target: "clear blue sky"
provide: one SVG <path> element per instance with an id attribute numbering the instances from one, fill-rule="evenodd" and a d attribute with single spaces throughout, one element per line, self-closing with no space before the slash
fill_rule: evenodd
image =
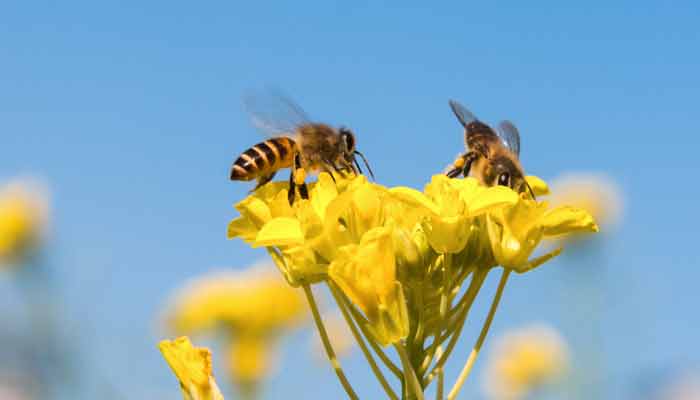
<path id="1" fill-rule="evenodd" d="M 133 399 L 177 393 L 177 386 L 154 346 L 158 338 L 153 321 L 169 292 L 187 279 L 219 266 L 243 267 L 264 256 L 239 242 L 225 241 L 226 223 L 236 214 L 230 206 L 251 187 L 227 181 L 228 169 L 236 154 L 259 139 L 239 103 L 244 91 L 271 84 L 284 88 L 316 119 L 351 126 L 382 184 L 420 187 L 462 148 L 461 132 L 446 104 L 448 98 L 457 98 L 485 120 L 513 119 L 522 133 L 522 160 L 529 173 L 548 179 L 570 170 L 603 171 L 620 182 L 626 197 L 626 220 L 597 257 L 573 256 L 511 281 L 492 333 L 533 320 L 549 321 L 575 336 L 576 328 L 567 304 L 573 268 L 600 268 L 590 284 L 599 290 L 604 310 L 605 392 L 609 399 L 629 393 L 628 387 L 647 372 L 700 363 L 697 283 L 700 276 L 696 244 L 698 183 L 698 97 L 700 86 L 700 7 L 697 2 L 589 2 L 577 8 L 554 2 L 491 5 L 484 1 L 378 7 L 372 2 L 293 4 L 211 2 L 204 4 L 169 2 L 7 2 L 0 5 L 0 178 L 29 173 L 45 178 L 53 192 L 52 265 L 60 271 L 68 317 L 84 328 L 75 329 L 96 367 L 86 373 L 105 376 Z M 313 376 L 319 399 L 341 393 L 331 372 L 312 366 L 300 345 L 287 351 L 287 363 L 266 394 L 273 399 L 305 389 Z M 369 381 L 358 355 L 347 362 L 350 375 L 360 383 Z M 478 391 L 473 383 L 466 393 Z"/>

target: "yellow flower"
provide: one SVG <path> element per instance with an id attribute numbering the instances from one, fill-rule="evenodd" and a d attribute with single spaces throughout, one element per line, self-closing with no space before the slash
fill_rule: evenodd
<path id="1" fill-rule="evenodd" d="M 244 334 L 233 337 L 229 344 L 229 372 L 232 379 L 243 392 L 253 392 L 257 386 L 271 371 L 274 351 L 272 344 L 267 338 L 257 335 L 244 333 Z"/>
<path id="2" fill-rule="evenodd" d="M 493 209 L 515 203 L 518 197 L 512 190 L 499 186 L 487 188 L 480 186 L 474 178 L 458 179 L 451 179 L 443 175 L 435 175 L 422 193 L 409 188 L 400 187 L 389 190 L 395 197 L 424 211 L 425 218 L 422 225 L 428 241 L 433 249 L 439 253 L 457 253 L 463 250 L 466 245 L 472 231 L 472 224 L 473 218 Z"/>
<path id="3" fill-rule="evenodd" d="M 168 340 L 164 340 L 159 343 L 159 348 L 167 362 L 180 382 L 184 400 L 224 400 L 222 396 L 212 374 L 211 355 L 210 351 L 205 348 L 194 348 L 188 337 L 181 337 L 172 341 Z"/>
<path id="4" fill-rule="evenodd" d="M 0 189 L 0 264 L 19 262 L 33 250 L 39 243 L 45 229 L 47 213 L 47 199 L 43 189 L 35 183 L 28 181 L 15 181 L 9 183 Z"/>
<path id="5" fill-rule="evenodd" d="M 551 202 L 555 205 L 564 205 L 575 206 L 587 210 L 603 227 L 613 227 L 621 220 L 623 211 L 623 198 L 620 187 L 610 178 L 602 174 L 578 173 L 569 173 L 555 179 L 552 184 L 552 191 Z"/>
<path id="6" fill-rule="evenodd" d="M 523 399 L 533 390 L 544 384 L 552 382 L 561 377 L 567 371 L 569 359 L 566 343 L 554 329 L 544 325 L 532 325 L 508 333 L 497 339 L 493 346 L 493 352 L 486 369 L 484 384 L 484 388 L 490 398 L 498 400 L 510 400 Z"/>
<path id="7" fill-rule="evenodd" d="M 217 330 L 225 335 L 229 346 L 229 370 L 232 378 L 242 392 L 250 392 L 265 378 L 270 370 L 271 360 L 278 337 L 294 328 L 307 317 L 305 300 L 300 290 L 292 288 L 276 273 L 271 265 L 259 265 L 244 271 L 214 273 L 194 280 L 177 293 L 168 310 L 167 320 L 170 327 L 177 332 L 183 334 L 193 334 L 211 330 Z"/>
<path id="8" fill-rule="evenodd" d="M 168 309 L 168 323 L 176 332 L 189 334 L 223 325 L 234 332 L 252 331 L 270 334 L 281 332 L 297 325 L 306 315 L 305 301 L 300 291 L 289 287 L 268 265 L 258 265 L 244 271 L 230 271 L 213 273 L 193 280 L 177 293 L 173 302 Z"/>
<path id="9" fill-rule="evenodd" d="M 396 269 L 391 230 L 387 228 L 373 228 L 364 235 L 359 245 L 349 245 L 341 249 L 343 255 L 339 256 L 330 266 L 329 276 L 354 303 L 365 313 L 371 324 L 371 328 L 378 342 L 384 345 L 397 342 L 408 334 L 408 320 L 405 302 L 401 285 L 396 278 Z"/>
<path id="10" fill-rule="evenodd" d="M 513 269 L 518 272 L 524 272 L 532 269 L 559 254 L 560 248 L 532 260 L 528 259 L 544 236 L 556 236 L 579 232 L 597 232 L 598 228 L 594 220 L 586 211 L 566 206 L 549 209 L 547 202 L 538 202 L 521 196 L 519 200 L 515 205 L 490 212 L 487 217 L 487 228 L 492 250 L 496 263 L 504 267 Z"/>

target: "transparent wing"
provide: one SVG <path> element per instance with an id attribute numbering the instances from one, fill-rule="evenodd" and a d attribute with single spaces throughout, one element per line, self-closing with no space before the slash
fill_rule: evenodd
<path id="1" fill-rule="evenodd" d="M 519 156 L 520 148 L 520 136 L 518 131 L 514 124 L 509 121 L 505 120 L 500 122 L 497 129 L 497 134 L 506 147 L 517 156 Z"/>
<path id="2" fill-rule="evenodd" d="M 449 100 L 449 104 L 451 109 L 462 125 L 465 129 L 469 123 L 479 120 L 469 110 L 458 102 L 454 100 Z"/>
<path id="3" fill-rule="evenodd" d="M 245 94 L 243 101 L 244 107 L 250 115 L 253 125 L 264 134 L 268 136 L 292 135 L 297 128 L 302 125 L 311 123 L 310 119 L 300 106 L 280 91 L 268 90 Z"/>

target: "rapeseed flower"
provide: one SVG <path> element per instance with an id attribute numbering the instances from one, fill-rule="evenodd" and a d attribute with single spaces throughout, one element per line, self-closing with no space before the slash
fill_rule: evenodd
<path id="1" fill-rule="evenodd" d="M 159 349 L 179 381 L 184 400 L 223 400 L 223 397 L 215 381 L 212 373 L 211 352 L 205 348 L 195 348 L 187 337 L 181 337 L 174 340 L 164 340 L 159 343 Z"/>
<path id="2" fill-rule="evenodd" d="M 568 173 L 552 180 L 552 194 L 550 199 L 553 205 L 564 205 L 575 206 L 587 210 L 595 219 L 599 223 L 608 229 L 617 225 L 622 218 L 623 210 L 623 197 L 621 188 L 613 179 L 603 174 L 585 173 Z"/>
<path id="3" fill-rule="evenodd" d="M 489 397 L 496 400 L 512 400 L 523 399 L 530 393 L 544 384 L 551 383 L 562 377 L 566 373 L 569 363 L 568 349 L 566 343 L 556 330 L 546 325 L 533 325 L 509 332 L 494 341 L 492 356 L 486 366 L 486 373 L 484 383 L 484 388 Z"/>
<path id="4" fill-rule="evenodd" d="M 177 293 L 170 305 L 166 318 L 169 328 L 180 334 L 194 334 L 213 331 L 221 332 L 226 339 L 225 345 L 228 346 L 228 368 L 232 380 L 242 392 L 251 393 L 264 379 L 272 369 L 276 343 L 279 337 L 295 328 L 305 319 L 307 312 L 301 292 L 288 286 L 279 276 L 270 265 L 258 265 L 244 271 L 217 272 L 193 280 Z"/>
<path id="5" fill-rule="evenodd" d="M 442 391 L 442 370 L 459 337 L 471 306 L 489 271 L 498 266 L 504 267 L 504 276 L 483 334 L 487 331 L 509 272 L 527 272 L 559 254 L 560 249 L 532 258 L 542 239 L 580 232 L 595 232 L 598 228 L 592 216 L 584 210 L 568 206 L 550 208 L 547 202 L 535 200 L 504 187 L 484 187 L 474 178 L 452 179 L 442 175 L 434 176 L 422 191 L 404 187 L 387 188 L 367 181 L 363 176 L 345 177 L 321 173 L 317 182 L 310 184 L 310 198 L 297 200 L 291 207 L 287 200 L 287 183 L 267 184 L 234 206 L 241 214 L 229 224 L 228 238 L 240 238 L 254 247 L 265 247 L 290 286 L 304 288 L 322 338 L 327 337 L 310 286 L 324 283 L 329 287 L 380 383 L 390 398 L 397 397 L 363 341 L 368 343 L 387 368 L 402 378 L 402 395 L 419 398 L 436 376 Z M 351 398 L 357 397 L 339 365 L 329 340 L 323 342 L 342 384 Z M 545 196 L 549 190 L 545 182 L 535 177 L 527 177 L 536 196 Z M 390 344 L 396 349 L 402 363 L 400 368 L 383 353 Z M 450 395 L 455 396 L 471 367 L 471 359 Z"/>
<path id="6" fill-rule="evenodd" d="M 45 231 L 46 225 L 48 205 L 47 197 L 42 187 L 34 182 L 23 180 L 17 180 L 8 183 L 0 189 L 0 265 L 19 263 L 31 253 L 40 243 Z"/>

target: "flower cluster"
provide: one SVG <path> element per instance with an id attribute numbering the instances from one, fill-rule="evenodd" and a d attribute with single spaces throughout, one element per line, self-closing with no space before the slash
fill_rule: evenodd
<path id="1" fill-rule="evenodd" d="M 176 294 L 172 303 L 168 308 L 167 322 L 170 329 L 180 334 L 196 334 L 202 332 L 215 330 L 221 332 L 227 339 L 230 376 L 241 392 L 253 392 L 270 371 L 276 342 L 278 337 L 298 325 L 307 316 L 303 297 L 299 291 L 289 287 L 279 276 L 271 265 L 261 265 L 242 271 L 217 272 L 196 279 L 190 282 Z"/>
<path id="2" fill-rule="evenodd" d="M 506 272 L 527 272 L 559 254 L 560 249 L 532 258 L 542 238 L 578 232 L 597 231 L 597 225 L 587 211 L 567 206 L 554 208 L 504 187 L 484 187 L 473 178 L 455 179 L 436 174 L 423 191 L 402 187 L 388 188 L 369 182 L 362 176 L 347 178 L 322 173 L 315 184 L 310 185 L 310 198 L 288 205 L 286 183 L 271 183 L 261 188 L 234 206 L 241 215 L 229 224 L 228 238 L 240 238 L 252 246 L 265 247 L 290 285 L 306 287 L 325 281 L 352 327 L 356 324 L 377 353 L 390 344 L 401 354 L 405 382 L 414 382 L 414 392 L 421 392 L 441 370 L 460 333 L 470 307 L 488 272 L 495 266 L 502 266 Z M 538 178 L 528 176 L 528 182 L 537 196 L 547 194 L 547 185 Z M 470 282 L 465 291 L 460 290 L 466 281 Z M 391 361 L 379 354 L 388 365 Z"/>

